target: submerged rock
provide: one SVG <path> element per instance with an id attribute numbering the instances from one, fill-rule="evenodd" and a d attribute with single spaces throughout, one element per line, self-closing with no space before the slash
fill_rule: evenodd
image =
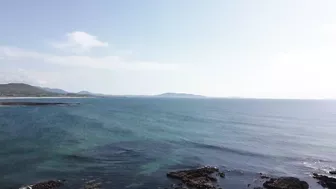
<path id="1" fill-rule="evenodd" d="M 100 189 L 102 184 L 102 183 L 95 180 L 91 180 L 87 182 L 86 182 L 84 186 L 84 189 Z"/>
<path id="2" fill-rule="evenodd" d="M 298 178 L 292 177 L 282 177 L 278 178 L 272 178 L 264 183 L 263 186 L 268 189 L 308 189 L 309 187 L 308 183 L 304 181 L 299 180 Z"/>
<path id="3" fill-rule="evenodd" d="M 322 187 L 332 189 L 336 189 L 336 178 L 330 177 L 324 175 L 320 175 L 316 173 L 313 173 L 313 178 L 318 179 L 316 180 L 320 180 L 318 182 Z"/>
<path id="4" fill-rule="evenodd" d="M 24 186 L 18 189 L 54 189 L 60 187 L 64 185 L 64 180 L 49 180 L 51 181 L 47 181 L 38 183 L 32 185 Z"/>
<path id="5" fill-rule="evenodd" d="M 213 177 L 212 174 L 215 173 L 219 173 L 219 172 L 218 168 L 212 167 L 204 167 L 202 168 L 189 170 L 185 170 L 167 173 L 167 177 L 181 180 L 182 182 L 181 188 L 186 187 L 182 185 L 184 185 L 185 185 L 192 188 L 201 189 L 215 189 L 216 187 L 214 182 L 216 182 L 218 178 Z M 224 176 L 224 174 L 221 175 Z"/>

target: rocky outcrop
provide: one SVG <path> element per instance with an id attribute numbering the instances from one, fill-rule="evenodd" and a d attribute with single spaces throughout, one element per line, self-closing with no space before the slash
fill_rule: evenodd
<path id="1" fill-rule="evenodd" d="M 261 179 L 270 179 L 270 176 L 264 175 L 263 173 L 259 173 Z"/>
<path id="2" fill-rule="evenodd" d="M 304 181 L 299 180 L 298 178 L 292 177 L 282 177 L 278 178 L 272 178 L 264 183 L 263 186 L 268 189 L 308 189 L 309 187 L 308 183 Z"/>
<path id="3" fill-rule="evenodd" d="M 31 185 L 27 185 L 20 188 L 18 189 L 56 189 L 63 186 L 65 181 L 66 180 L 49 180 L 51 181 L 47 181 L 38 183 Z M 101 187 L 102 183 L 98 181 L 94 180 L 90 180 L 90 181 L 85 182 L 83 187 L 80 188 L 82 189 L 101 189 Z"/>
<path id="4" fill-rule="evenodd" d="M 47 181 L 38 183 L 31 185 L 21 187 L 20 189 L 55 189 L 64 185 L 64 180 L 49 180 L 51 181 Z"/>
<path id="5" fill-rule="evenodd" d="M 318 182 L 322 187 L 332 189 L 336 189 L 336 178 L 330 177 L 324 175 L 320 175 L 316 173 L 314 173 L 313 176 L 313 178 L 318 179 L 316 180 L 320 180 Z"/>
<path id="6" fill-rule="evenodd" d="M 87 182 L 84 184 L 84 189 L 101 189 L 101 187 L 102 183 L 95 180 L 91 180 Z"/>
<path id="7" fill-rule="evenodd" d="M 212 175 L 217 172 L 217 176 L 224 177 L 225 175 L 224 173 L 220 172 L 219 172 L 218 168 L 212 167 L 204 167 L 202 168 L 196 169 L 186 170 L 171 172 L 167 174 L 167 177 L 177 179 L 183 182 L 179 184 L 177 188 L 186 188 L 186 186 L 191 188 L 200 189 L 215 189 L 216 187 L 215 183 L 218 179 Z"/>
<path id="8" fill-rule="evenodd" d="M 336 175 L 336 170 L 334 171 L 330 171 L 329 174 Z"/>

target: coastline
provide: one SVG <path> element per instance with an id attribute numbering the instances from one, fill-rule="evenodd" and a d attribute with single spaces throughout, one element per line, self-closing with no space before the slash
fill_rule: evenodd
<path id="1" fill-rule="evenodd" d="M 336 178 L 315 173 L 311 176 L 309 178 L 303 179 L 299 177 L 295 177 L 290 175 L 274 176 L 262 173 L 258 173 L 251 177 L 250 180 L 246 180 L 244 173 L 240 176 L 236 175 L 232 177 L 231 171 L 221 170 L 219 168 L 211 166 L 204 166 L 202 167 L 185 169 L 171 170 L 166 174 L 167 181 L 154 186 L 145 188 L 185 189 L 212 189 L 235 188 L 258 189 L 310 189 L 308 188 L 317 189 L 327 188 L 330 189 L 336 189 Z M 22 189 L 28 189 L 32 188 L 47 189 L 54 189 L 68 185 L 69 185 L 69 181 L 65 178 L 60 179 L 40 181 L 34 184 L 24 185 L 19 188 Z M 82 182 L 78 182 L 75 188 L 96 189 L 103 189 L 103 187 L 107 183 L 99 178 L 91 178 L 89 179 L 81 178 Z M 233 183 L 241 182 L 243 180 L 237 180 L 237 176 L 246 181 L 237 185 Z M 334 173 L 333 170 L 330 174 Z"/>
<path id="2" fill-rule="evenodd" d="M 73 97 L 61 96 L 58 96 L 54 97 L 0 97 L 0 100 L 13 99 L 72 99 L 87 98 L 97 98 L 95 97 Z"/>

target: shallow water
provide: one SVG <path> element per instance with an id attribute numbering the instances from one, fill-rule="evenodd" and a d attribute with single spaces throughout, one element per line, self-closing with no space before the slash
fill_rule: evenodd
<path id="1" fill-rule="evenodd" d="M 290 100 L 185 99 L 134 98 L 94 98 L 90 99 L 41 99 L 36 101 L 80 102 L 80 106 L 16 107 L 0 107 L 0 175 L 0 188 L 15 187 L 48 179 L 66 179 L 68 188 L 80 188 L 85 180 L 96 180 L 103 183 L 103 188 L 154 188 L 170 186 L 171 182 L 164 174 L 171 170 L 209 165 L 214 165 L 227 172 L 227 178 L 220 182 L 227 188 L 243 188 L 254 180 L 259 172 L 267 173 L 276 176 L 288 175 L 303 178 L 314 184 L 315 180 L 309 179 L 311 172 L 325 173 L 336 168 L 335 156 L 336 152 L 336 101 Z"/>

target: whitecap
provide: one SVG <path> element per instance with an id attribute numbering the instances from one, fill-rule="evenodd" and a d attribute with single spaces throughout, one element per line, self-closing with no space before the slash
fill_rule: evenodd
<path id="1" fill-rule="evenodd" d="M 25 186 L 18 188 L 21 189 L 33 189 L 33 185 L 28 185 L 30 186 Z"/>
<path id="2" fill-rule="evenodd" d="M 334 169 L 336 168 L 331 165 L 322 161 L 306 162 L 308 161 L 304 162 L 303 161 L 303 166 L 307 168 L 314 169 L 312 170 L 324 173 L 329 173 L 329 171 L 336 170 Z"/>

